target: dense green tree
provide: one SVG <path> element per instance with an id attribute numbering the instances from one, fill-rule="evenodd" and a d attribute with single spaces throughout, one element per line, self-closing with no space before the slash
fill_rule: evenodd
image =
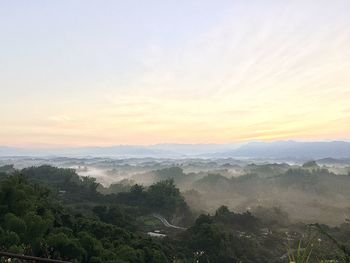
<path id="1" fill-rule="evenodd" d="M 25 221 L 15 215 L 16 214 L 11 213 L 7 213 L 4 217 L 4 224 L 5 228 L 18 234 L 19 235 L 23 235 L 26 233 L 27 227 Z"/>
<path id="2" fill-rule="evenodd" d="M 54 256 L 57 258 L 68 259 L 74 259 L 78 261 L 79 262 L 84 261 L 86 262 L 87 257 L 87 253 L 83 248 L 78 239 L 68 237 L 68 236 L 63 233 L 60 233 L 56 234 L 52 234 L 47 238 L 47 242 L 50 247 L 53 248 L 54 252 Z"/>
<path id="3" fill-rule="evenodd" d="M 288 220 L 283 223 L 273 223 L 274 219 L 286 216 L 281 211 L 272 209 L 265 213 L 272 214 L 270 220 L 261 220 L 249 212 L 237 213 L 224 206 L 219 207 L 213 215 L 200 215 L 187 230 L 174 230 L 167 233 L 167 237 L 158 239 L 147 236 L 144 229 L 135 224 L 135 218 L 149 217 L 153 213 L 158 212 L 170 219 L 183 216 L 189 219 L 192 215 L 182 195 L 173 180 L 161 181 L 148 187 L 133 185 L 128 192 L 104 195 L 97 192 L 97 184 L 94 179 L 79 177 L 72 169 L 60 169 L 49 166 L 29 168 L 0 177 L 0 249 L 5 251 L 68 260 L 75 262 L 90 263 L 163 262 L 238 262 L 255 263 L 272 262 L 279 259 L 285 252 L 283 233 L 278 232 L 278 228 L 289 229 L 302 233 L 300 224 L 292 225 Z M 308 185 L 319 176 L 329 176 L 328 170 L 291 169 L 277 179 L 281 183 L 291 181 L 298 186 L 303 184 Z M 202 182 L 209 187 L 214 183 L 223 182 L 231 187 L 236 184 L 259 179 L 256 175 L 229 179 L 218 175 L 203 178 Z M 349 241 L 349 223 L 347 222 L 336 228 L 327 227 L 327 231 L 348 248 Z M 324 253 L 331 244 L 325 242 L 323 249 L 318 251 L 322 256 L 337 256 L 337 254 Z M 180 173 L 180 169 L 172 169 L 166 172 Z M 268 227 L 274 227 L 273 232 L 263 231 Z M 67 191 L 63 193 L 58 190 Z"/>
<path id="4" fill-rule="evenodd" d="M 101 254 L 103 250 L 103 248 L 101 242 L 95 238 L 90 234 L 84 231 L 78 233 L 78 236 L 80 243 L 87 253 L 88 260 L 90 260 L 91 257 L 99 257 Z"/>
<path id="5" fill-rule="evenodd" d="M 147 192 L 148 193 L 147 197 L 148 199 L 149 205 L 153 210 L 161 213 L 165 215 L 169 216 L 175 213 L 177 209 L 184 213 L 188 212 L 188 208 L 186 203 L 185 203 L 184 199 L 180 193 L 179 189 L 175 186 L 174 182 L 171 178 L 170 180 L 161 181 L 155 184 L 150 186 Z"/>
<path id="6" fill-rule="evenodd" d="M 50 218 L 44 218 L 38 215 L 33 212 L 29 212 L 24 216 L 24 220 L 26 223 L 27 229 L 24 240 L 28 242 L 37 238 L 41 238 L 42 237 L 46 234 L 50 227 L 52 227 L 53 223 Z"/>

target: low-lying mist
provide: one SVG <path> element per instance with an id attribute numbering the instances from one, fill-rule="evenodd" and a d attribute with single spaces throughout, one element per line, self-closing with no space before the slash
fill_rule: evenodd
<path id="1" fill-rule="evenodd" d="M 219 206 L 224 205 L 237 212 L 249 211 L 256 214 L 277 209 L 284 213 L 284 219 L 293 222 L 301 221 L 307 223 L 317 222 L 333 225 L 341 224 L 350 217 L 350 163 L 322 160 L 296 163 L 287 161 L 278 163 L 265 160 L 247 160 L 223 159 L 212 160 L 198 159 L 183 159 L 179 160 L 146 158 L 136 159 L 84 158 L 22 158 L 6 159 L 0 159 L 0 164 L 13 164 L 17 168 L 47 164 L 65 168 L 74 168 L 79 175 L 94 177 L 101 185 L 98 190 L 104 193 L 115 193 L 128 191 L 133 184 L 140 184 L 146 187 L 156 182 L 171 179 L 181 191 L 191 209 L 200 213 L 213 213 Z"/>

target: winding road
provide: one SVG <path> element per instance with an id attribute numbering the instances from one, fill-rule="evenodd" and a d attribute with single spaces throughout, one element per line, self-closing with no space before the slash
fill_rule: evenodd
<path id="1" fill-rule="evenodd" d="M 152 216 L 158 219 L 163 223 L 165 227 L 177 229 L 182 230 L 186 230 L 187 228 L 182 227 L 173 225 L 168 222 L 164 217 L 158 214 L 154 214 L 156 213 L 152 214 Z"/>

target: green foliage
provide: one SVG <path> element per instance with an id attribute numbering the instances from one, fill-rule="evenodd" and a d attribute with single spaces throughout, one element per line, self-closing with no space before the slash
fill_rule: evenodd
<path id="1" fill-rule="evenodd" d="M 47 165 L 36 167 L 31 167 L 21 170 L 21 174 L 26 178 L 33 182 L 38 183 L 50 188 L 55 192 L 64 191 L 62 198 L 66 203 L 77 202 L 81 200 L 95 200 L 102 196 L 96 191 L 96 190 L 99 185 L 96 181 L 96 178 L 88 177 L 81 177 L 77 175 L 74 169 L 68 169 L 58 168 Z"/>
<path id="2" fill-rule="evenodd" d="M 28 213 L 24 216 L 24 220 L 26 224 L 27 228 L 27 229 L 24 240 L 28 242 L 37 238 L 42 238 L 52 226 L 53 222 L 51 217 L 41 216 L 37 215 L 34 211 Z"/>
<path id="3" fill-rule="evenodd" d="M 186 175 L 180 167 L 168 167 L 170 168 L 165 168 L 158 170 L 155 171 L 156 174 L 161 181 L 167 180 L 171 179 L 177 181 L 184 179 L 185 176 L 186 178 Z"/>
<path id="4" fill-rule="evenodd" d="M 7 213 L 4 217 L 4 227 L 10 231 L 12 231 L 18 234 L 23 235 L 26 233 L 26 223 L 21 219 L 12 213 Z"/>
<path id="5" fill-rule="evenodd" d="M 140 185 L 136 184 L 131 187 L 129 192 L 119 193 L 116 198 L 117 202 L 122 203 L 125 205 L 137 207 L 139 212 L 143 214 L 150 214 L 156 212 L 161 214 L 169 218 L 176 216 L 187 219 L 186 224 L 192 220 L 192 216 L 191 212 L 179 190 L 175 185 L 173 179 L 168 179 L 170 180 L 161 181 L 152 185 L 147 189 Z"/>
<path id="6" fill-rule="evenodd" d="M 99 256 L 102 253 L 103 249 L 101 242 L 88 233 L 84 231 L 78 233 L 78 237 L 80 241 L 80 243 L 86 251 L 89 257 L 95 256 Z"/>
<path id="7" fill-rule="evenodd" d="M 84 258 L 86 261 L 86 251 L 83 249 L 81 244 L 80 244 L 78 239 L 69 237 L 63 233 L 59 233 L 57 234 L 52 234 L 48 236 L 46 241 L 48 246 L 52 248 L 54 252 L 53 251 L 53 256 L 57 258 L 68 259 L 75 259 L 79 261 L 83 261 Z"/>
<path id="8" fill-rule="evenodd" d="M 105 194 L 117 194 L 122 192 L 126 192 L 130 191 L 130 189 L 134 184 L 131 180 L 125 179 L 123 180 L 122 180 L 117 183 L 113 183 L 107 188 L 101 188 L 101 192 Z"/>
<path id="9" fill-rule="evenodd" d="M 138 251 L 127 245 L 121 245 L 116 249 L 116 253 L 120 259 L 121 259 L 127 262 L 140 262 L 140 258 L 142 258 L 142 255 L 139 254 Z"/>
<path id="10" fill-rule="evenodd" d="M 261 263 L 277 261 L 285 253 L 284 240 L 281 234 L 285 228 L 292 227 L 299 231 L 299 225 L 295 226 L 283 218 L 288 216 L 277 208 L 261 211 L 261 215 L 271 214 L 268 220 L 261 220 L 249 212 L 237 213 L 224 206 L 219 207 L 213 215 L 201 215 L 195 220 L 187 222 L 190 227 L 186 230 L 168 230 L 166 238 L 160 239 L 148 237 L 136 222 L 148 220 L 153 213 L 160 213 L 170 221 L 174 218 L 192 218 L 192 214 L 179 190 L 173 181 L 184 176 L 181 168 L 171 168 L 158 171 L 163 178 L 176 178 L 158 182 L 148 187 L 135 184 L 124 192 L 103 195 L 97 191 L 98 185 L 94 179 L 87 177 L 79 177 L 72 169 L 60 169 L 49 166 L 28 168 L 0 178 L 0 248 L 5 251 L 87 263 L 107 262 L 111 263 L 186 262 L 232 262 Z M 220 175 L 209 175 L 200 182 L 209 187 L 213 184 L 233 186 L 252 180 L 258 181 L 259 177 L 252 174 L 246 177 L 228 179 Z M 307 180 L 315 180 L 315 171 L 307 169 L 290 169 L 281 178 L 286 182 L 296 176 L 298 186 Z M 349 241 L 350 229 L 347 223 L 337 228 L 327 229 L 342 242 L 340 248 L 346 248 Z M 311 258 L 311 250 L 302 249 L 300 244 L 297 251 L 290 250 L 290 259 L 301 263 Z M 148 227 L 160 227 L 151 222 Z M 320 169 L 320 174 L 327 174 Z M 268 227 L 274 228 L 272 233 Z M 272 167 L 263 168 L 267 171 Z M 285 169 L 284 166 L 277 169 Z"/>
<path id="11" fill-rule="evenodd" d="M 1 247 L 9 248 L 20 243 L 20 239 L 17 233 L 14 232 L 9 230 L 0 230 L 1 234 L 0 241 Z"/>
<path id="12" fill-rule="evenodd" d="M 316 161 L 312 160 L 310 161 L 309 161 L 303 164 L 302 167 L 305 168 L 318 168 L 318 165 Z"/>
<path id="13" fill-rule="evenodd" d="M 14 165 L 12 164 L 8 165 L 6 165 L 0 166 L 0 173 L 5 174 L 3 175 L 9 174 L 15 172 Z M 1 175 L 0 177 L 1 179 Z"/>
<path id="14" fill-rule="evenodd" d="M 241 231 L 248 231 L 253 233 L 254 232 L 258 231 L 261 227 L 261 222 L 254 216 L 248 211 L 241 214 L 232 212 L 225 206 L 220 206 L 222 207 L 218 208 L 216 212 L 214 217 L 217 222 L 225 225 L 228 226 L 233 229 Z"/>
<path id="15" fill-rule="evenodd" d="M 150 208 L 155 211 L 163 214 L 169 216 L 175 213 L 177 208 L 185 212 L 188 208 L 183 198 L 180 193 L 179 189 L 175 186 L 174 182 L 171 178 L 170 180 L 161 181 L 155 184 L 150 186 L 147 192 L 147 196 Z"/>
<path id="16" fill-rule="evenodd" d="M 291 262 L 298 263 L 309 263 L 313 249 L 313 245 L 311 241 L 308 242 L 305 248 L 302 247 L 302 243 L 303 242 L 299 241 L 298 246 L 295 252 L 294 252 L 289 249 L 288 252 L 289 261 Z"/>
<path id="17" fill-rule="evenodd" d="M 322 225 L 315 223 L 317 224 L 313 224 L 310 226 L 314 226 L 322 236 L 324 236 L 330 240 L 341 253 L 341 258 L 344 262 L 345 263 L 350 263 L 350 242 L 348 242 L 348 244 L 340 242 L 345 239 L 341 237 L 343 236 L 340 236 L 339 240 L 338 240 L 327 231 L 326 227 L 320 226 Z M 347 219 L 347 223 L 343 224 L 340 228 L 343 228 L 341 233 L 344 235 L 350 235 L 350 225 L 348 220 Z"/>
<path id="18" fill-rule="evenodd" d="M 190 243 L 190 247 L 194 249 L 194 251 L 205 251 L 206 253 L 213 254 L 218 252 L 222 250 L 224 246 L 225 238 L 223 233 L 219 229 L 217 225 L 210 222 L 210 219 L 205 217 L 206 216 L 201 216 L 196 222 L 194 226 L 191 230 L 193 234 L 192 239 Z"/>
<path id="19" fill-rule="evenodd" d="M 91 218 L 85 218 L 81 216 L 72 214 L 69 210 L 63 207 L 54 197 L 47 188 L 29 183 L 22 175 L 14 175 L 0 182 L 0 205 L 2 213 L 0 217 L 0 247 L 7 251 L 12 251 L 41 256 L 48 256 L 59 259 L 72 260 L 79 262 L 122 262 L 124 257 L 126 262 L 143 262 L 146 254 L 153 246 L 151 242 L 149 247 L 135 248 L 133 244 L 134 240 L 142 240 L 143 237 L 118 227 L 126 223 L 129 219 L 126 211 L 117 205 L 97 206 L 93 209 L 105 222 Z M 123 258 L 118 255 L 118 251 L 123 252 Z M 122 243 L 129 249 L 122 249 Z M 89 191 L 95 191 L 93 187 Z"/>

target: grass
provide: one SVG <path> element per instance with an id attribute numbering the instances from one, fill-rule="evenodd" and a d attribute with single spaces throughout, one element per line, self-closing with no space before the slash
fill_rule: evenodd
<path id="1" fill-rule="evenodd" d="M 140 227 L 141 231 L 146 232 L 151 232 L 155 230 L 163 230 L 164 228 L 163 224 L 159 220 L 155 218 L 151 215 L 147 216 L 142 216 L 138 218 L 137 217 L 137 222 Z"/>
<path id="2" fill-rule="evenodd" d="M 298 247 L 294 253 L 289 247 L 288 250 L 288 256 L 290 263 L 309 263 L 313 249 L 313 244 L 311 239 L 307 244 L 305 248 L 302 247 L 302 242 L 300 241 L 299 240 Z"/>

